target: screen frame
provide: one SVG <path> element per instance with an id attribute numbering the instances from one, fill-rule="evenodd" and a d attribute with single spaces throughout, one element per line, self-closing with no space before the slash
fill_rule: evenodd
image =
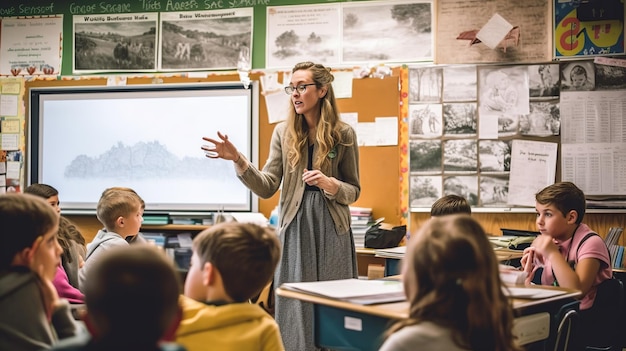
<path id="1" fill-rule="evenodd" d="M 146 92 L 150 94 L 167 94 L 171 92 L 195 94 L 206 91 L 210 94 L 216 92 L 228 94 L 232 91 L 235 96 L 247 95 L 249 104 L 249 134 L 250 138 L 248 150 L 240 150 L 254 166 L 258 166 L 259 142 L 259 87 L 258 82 L 254 81 L 245 85 L 240 82 L 175 83 L 159 84 L 135 84 L 120 86 L 71 86 L 37 87 L 30 88 L 28 92 L 29 102 L 28 110 L 25 171 L 27 184 L 42 182 L 43 176 L 43 153 L 44 118 L 42 105 L 46 97 L 52 96 L 56 97 L 71 94 L 93 94 L 94 98 L 99 94 L 134 92 Z M 159 214 L 191 216 L 195 215 L 202 216 L 218 212 L 258 212 L 258 197 L 246 187 L 246 204 L 212 204 L 194 205 L 170 203 L 170 204 L 152 205 L 146 200 L 145 214 Z M 60 198 L 62 214 L 92 215 L 96 213 L 97 198 L 88 204 L 78 204 L 64 201 L 61 189 Z M 206 162 L 226 162 L 222 160 L 206 160 Z M 197 142 L 199 151 L 202 142 L 199 138 Z M 233 182 L 240 182 L 234 175 Z M 217 138 L 217 134 L 205 136 Z"/>

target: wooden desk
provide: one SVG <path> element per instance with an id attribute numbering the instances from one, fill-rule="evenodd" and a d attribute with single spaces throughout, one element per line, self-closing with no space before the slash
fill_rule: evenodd
<path id="1" fill-rule="evenodd" d="M 314 304 L 314 316 L 315 341 L 318 347 L 323 347 L 331 349 L 373 351 L 378 350 L 382 342 L 382 335 L 394 320 L 408 318 L 409 306 L 408 301 L 373 305 L 361 305 L 277 287 L 276 292 L 277 296 L 296 299 Z M 562 290 L 566 291 L 565 294 L 542 299 L 526 299 L 514 298 L 513 306 L 517 317 L 542 312 L 547 312 L 552 315 L 565 303 L 572 301 L 580 295 L 580 291 L 549 286 L 541 286 L 541 288 Z"/>

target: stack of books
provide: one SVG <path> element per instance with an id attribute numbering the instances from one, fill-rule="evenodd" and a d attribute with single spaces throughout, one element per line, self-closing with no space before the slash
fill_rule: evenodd
<path id="1" fill-rule="evenodd" d="M 626 268 L 626 255 L 624 255 L 624 246 L 618 245 L 619 240 L 624 229 L 620 227 L 614 227 L 610 229 L 605 238 L 605 242 L 609 250 L 613 268 Z"/>
<path id="2" fill-rule="evenodd" d="M 364 248 L 365 238 L 365 233 L 371 223 L 373 223 L 372 214 L 372 208 L 354 207 L 350 207 L 351 219 L 351 226 L 355 244 L 355 248 Z"/>

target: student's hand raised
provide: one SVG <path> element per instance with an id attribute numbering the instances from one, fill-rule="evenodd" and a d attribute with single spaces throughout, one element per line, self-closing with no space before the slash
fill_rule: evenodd
<path id="1" fill-rule="evenodd" d="M 203 150 L 208 158 L 221 158 L 227 160 L 231 160 L 237 162 L 239 159 L 239 153 L 236 147 L 228 140 L 228 136 L 225 134 L 223 134 L 218 131 L 218 136 L 221 141 L 212 138 L 206 137 L 202 137 L 203 140 L 213 144 L 213 146 L 209 145 L 202 145 L 201 149 Z"/>

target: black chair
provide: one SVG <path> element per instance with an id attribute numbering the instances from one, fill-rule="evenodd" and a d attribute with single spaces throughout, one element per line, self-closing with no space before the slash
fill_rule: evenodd
<path id="1" fill-rule="evenodd" d="M 568 351 L 574 349 L 575 339 L 576 338 L 579 325 L 579 301 L 577 300 L 564 304 L 553 317 L 552 326 L 556 332 L 550 337 L 552 339 L 547 341 L 545 350 L 548 350 L 548 346 L 555 351 Z"/>
<path id="2" fill-rule="evenodd" d="M 585 333 L 588 340 L 585 350 L 590 351 L 613 351 L 622 350 L 621 340 L 624 327 L 623 317 L 624 307 L 624 287 L 622 281 L 618 279 L 613 278 L 605 281 L 599 285 L 593 307 L 586 311 L 581 312 L 581 327 L 580 332 Z"/>

